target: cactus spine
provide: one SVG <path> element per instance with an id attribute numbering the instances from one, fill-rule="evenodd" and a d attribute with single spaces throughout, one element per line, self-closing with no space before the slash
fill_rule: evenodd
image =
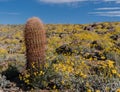
<path id="1" fill-rule="evenodd" d="M 46 37 L 44 28 L 43 24 L 39 18 L 35 17 L 29 19 L 28 20 L 25 26 L 24 36 L 25 36 L 26 51 L 27 63 L 27 68 L 31 68 L 32 64 L 34 63 L 38 66 L 43 65 L 45 62 L 45 51 Z"/>

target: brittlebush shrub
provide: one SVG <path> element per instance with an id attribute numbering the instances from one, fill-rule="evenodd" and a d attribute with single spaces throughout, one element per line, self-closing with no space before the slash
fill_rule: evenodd
<path id="1" fill-rule="evenodd" d="M 21 77 L 20 75 L 20 79 L 24 81 L 27 85 L 31 86 L 31 88 L 49 89 L 53 89 L 62 90 L 69 89 L 73 91 L 74 92 L 78 91 L 85 92 L 89 90 L 92 92 L 95 90 L 99 90 L 102 91 L 107 89 L 112 90 L 114 89 L 112 88 L 110 88 L 110 84 L 114 83 L 115 80 L 119 81 L 115 83 L 117 83 L 120 82 L 120 75 L 118 67 L 116 67 L 115 62 L 110 60 L 102 61 L 96 61 L 98 62 L 82 60 L 73 58 L 70 56 L 64 56 L 62 60 L 64 61 L 61 61 L 58 57 L 56 62 L 50 61 L 48 60 L 43 68 L 43 66 L 42 65 L 40 69 L 36 68 L 34 64 L 32 64 L 32 68 L 31 70 L 27 70 Z M 114 90 L 117 90 L 120 85 L 118 86 L 116 86 L 116 88 Z"/>

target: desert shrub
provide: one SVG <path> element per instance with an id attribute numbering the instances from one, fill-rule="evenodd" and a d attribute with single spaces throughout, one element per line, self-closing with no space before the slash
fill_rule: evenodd
<path id="1" fill-rule="evenodd" d="M 115 66 L 115 62 L 110 60 L 102 61 L 84 61 L 77 58 L 76 59 L 71 56 L 64 56 L 62 57 L 56 57 L 56 62 L 51 61 L 47 61 L 44 67 L 42 67 L 39 69 L 34 66 L 34 63 L 32 70 L 28 70 L 19 78 L 22 80 L 28 85 L 32 88 L 39 89 L 51 89 L 64 90 L 62 91 L 70 89 L 73 92 L 86 92 L 89 90 L 91 90 L 93 92 L 97 90 L 101 91 L 108 90 L 113 90 L 113 89 L 114 88 L 110 89 L 110 85 L 113 84 L 114 86 L 114 80 L 118 82 L 115 83 L 119 83 L 120 82 L 119 78 L 120 78 L 119 68 Z M 119 87 L 120 86 L 116 84 L 114 91 L 115 89 L 116 91 Z M 63 59 L 61 60 L 60 58 L 61 58 Z"/>
<path id="2" fill-rule="evenodd" d="M 19 72 L 17 68 L 14 66 L 10 65 L 9 64 L 8 69 L 7 69 L 1 73 L 4 75 L 5 75 L 8 80 L 12 80 L 18 77 L 19 76 Z"/>
<path id="3" fill-rule="evenodd" d="M 54 79 L 58 76 L 54 71 L 52 67 L 53 67 L 52 64 L 52 63 L 48 65 L 47 63 L 44 67 L 42 66 L 41 66 L 38 68 L 35 67 L 35 63 L 33 63 L 31 69 L 29 69 L 25 71 L 19 76 L 20 80 L 23 80 L 24 81 L 26 85 L 30 86 L 32 88 L 36 88 L 36 89 L 40 88 L 41 89 L 46 89 L 44 88 L 48 89 L 52 89 L 55 85 L 53 81 L 52 83 L 53 79 Z"/>
<path id="4" fill-rule="evenodd" d="M 4 48 L 0 48 L 0 62 L 1 62 L 5 59 L 7 54 L 8 54 L 7 50 Z"/>

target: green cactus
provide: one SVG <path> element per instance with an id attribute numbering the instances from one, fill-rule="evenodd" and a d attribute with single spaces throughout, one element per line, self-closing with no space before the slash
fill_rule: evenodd
<path id="1" fill-rule="evenodd" d="M 25 38 L 26 50 L 27 64 L 27 68 L 31 68 L 32 64 L 34 63 L 38 66 L 43 65 L 45 62 L 45 50 L 46 38 L 44 26 L 40 19 L 36 17 L 35 17 L 28 19 L 28 20 L 25 26 L 24 36 Z"/>

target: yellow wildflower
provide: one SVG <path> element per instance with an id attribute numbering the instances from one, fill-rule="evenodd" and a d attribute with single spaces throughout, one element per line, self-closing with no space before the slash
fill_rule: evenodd
<path id="1" fill-rule="evenodd" d="M 84 74 L 82 77 L 85 78 L 87 78 L 87 75 Z"/>
<path id="2" fill-rule="evenodd" d="M 40 75 L 44 75 L 44 72 L 42 71 L 40 71 Z"/>
<path id="3" fill-rule="evenodd" d="M 46 68 L 49 66 L 47 62 L 45 65 Z"/>
<path id="4" fill-rule="evenodd" d="M 22 80 L 22 76 L 20 75 L 19 74 L 19 79 Z"/>
<path id="5" fill-rule="evenodd" d="M 115 63 L 112 61 L 108 60 L 107 65 L 108 63 L 108 66 L 112 68 L 113 67 L 115 66 L 113 64 Z"/>
<path id="6" fill-rule="evenodd" d="M 109 92 L 110 88 L 108 87 L 106 87 L 105 90 L 107 92 Z"/>
<path id="7" fill-rule="evenodd" d="M 95 92 L 100 92 L 100 90 L 96 90 Z"/>
<path id="8" fill-rule="evenodd" d="M 75 74 L 78 75 L 79 73 L 79 71 L 76 71 Z"/>
<path id="9" fill-rule="evenodd" d="M 0 48 L 0 54 L 6 54 L 7 52 L 7 50 L 3 48 Z"/>
<path id="10" fill-rule="evenodd" d="M 53 89 L 56 89 L 56 85 L 55 86 L 54 84 Z"/>
<path id="11" fill-rule="evenodd" d="M 117 72 L 114 68 L 112 71 L 113 74 L 116 74 Z"/>
<path id="12" fill-rule="evenodd" d="M 25 77 L 28 78 L 31 76 L 28 74 L 26 74 Z"/>
<path id="13" fill-rule="evenodd" d="M 92 90 L 91 89 L 87 89 L 87 92 L 92 92 Z"/>
<path id="14" fill-rule="evenodd" d="M 32 68 L 35 68 L 35 66 L 33 62 L 32 64 Z"/>
<path id="15" fill-rule="evenodd" d="M 64 84 L 64 81 L 62 79 L 61 83 Z"/>
<path id="16" fill-rule="evenodd" d="M 86 78 L 88 76 L 86 75 L 81 72 L 80 75 L 82 78 Z"/>
<path id="17" fill-rule="evenodd" d="M 120 74 L 118 72 L 117 76 L 120 77 Z"/>
<path id="18" fill-rule="evenodd" d="M 119 88 L 114 92 L 120 92 L 120 88 Z"/>
<path id="19" fill-rule="evenodd" d="M 37 74 L 35 71 L 34 73 L 35 77 Z"/>
<path id="20" fill-rule="evenodd" d="M 29 80 L 25 80 L 25 83 L 29 84 Z"/>
<path id="21" fill-rule="evenodd" d="M 86 87 L 90 87 L 90 85 L 87 81 L 86 86 Z"/>
<path id="22" fill-rule="evenodd" d="M 102 55 L 101 59 L 105 59 L 104 55 L 103 57 Z"/>

